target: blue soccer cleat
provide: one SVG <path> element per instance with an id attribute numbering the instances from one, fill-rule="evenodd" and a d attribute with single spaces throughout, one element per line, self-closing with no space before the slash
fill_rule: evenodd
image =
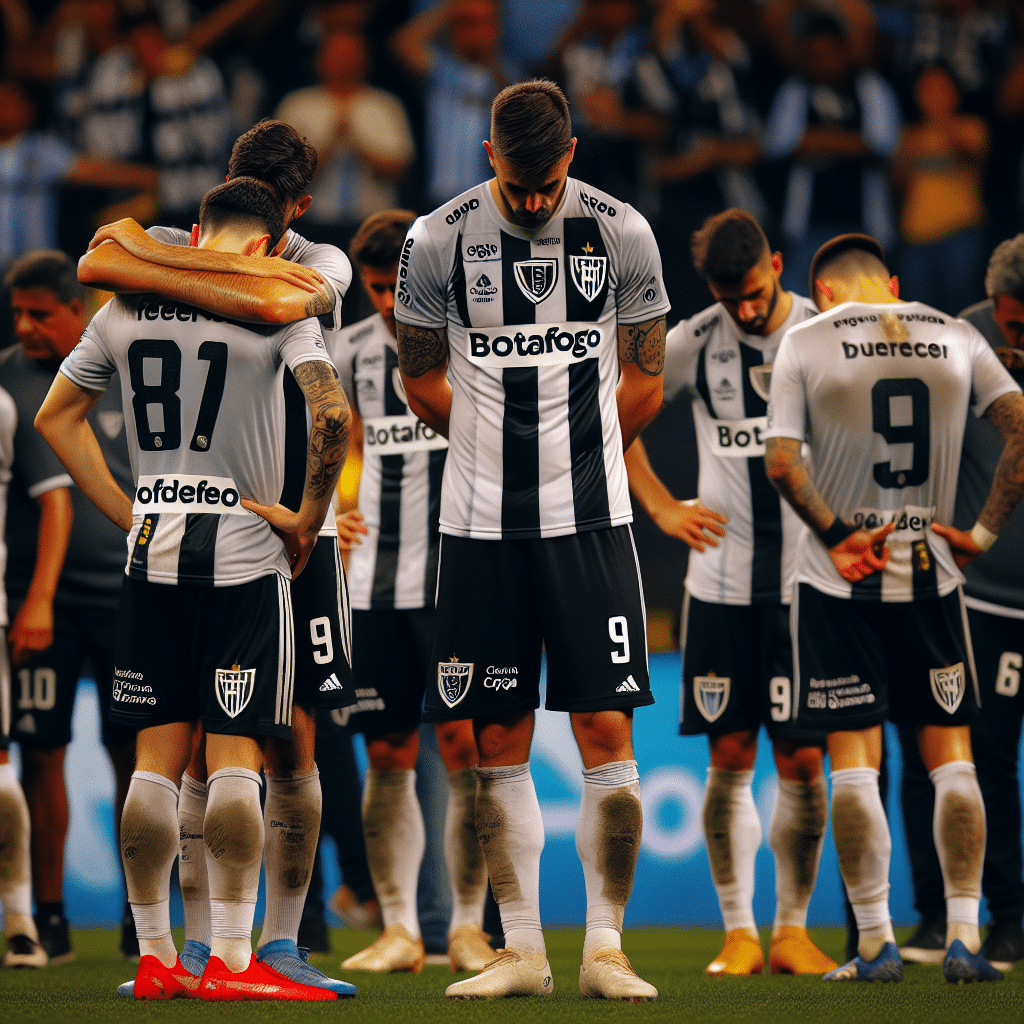
<path id="1" fill-rule="evenodd" d="M 210 947 L 200 942 L 193 940 L 186 940 L 179 961 L 180 965 L 191 975 L 198 979 L 202 977 L 210 954 Z M 127 999 L 134 999 L 136 978 L 117 987 L 117 996 Z"/>
<path id="2" fill-rule="evenodd" d="M 257 959 L 285 977 L 297 983 L 334 992 L 338 998 L 353 997 L 357 991 L 355 986 L 347 982 L 331 978 L 325 975 L 307 961 L 308 950 L 300 949 L 294 941 L 287 939 L 280 939 L 268 943 L 257 951 Z"/>
<path id="3" fill-rule="evenodd" d="M 961 940 L 957 939 L 950 944 L 943 961 L 943 972 L 947 981 L 953 983 L 995 981 L 1002 980 L 1004 976 L 1002 972 L 991 965 L 981 953 L 971 955 Z"/>
<path id="4" fill-rule="evenodd" d="M 887 942 L 876 957 L 870 962 L 863 960 L 859 955 L 847 963 L 823 975 L 822 981 L 845 981 L 890 982 L 903 981 L 903 967 L 898 948 L 893 942 Z"/>

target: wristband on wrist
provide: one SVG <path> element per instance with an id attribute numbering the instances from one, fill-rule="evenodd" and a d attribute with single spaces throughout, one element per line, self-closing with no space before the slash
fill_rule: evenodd
<path id="1" fill-rule="evenodd" d="M 989 550 L 998 538 L 998 534 L 992 533 L 978 521 L 969 533 L 972 540 L 983 552 Z"/>
<path id="2" fill-rule="evenodd" d="M 835 547 L 853 533 L 856 532 L 856 528 L 847 525 L 837 515 L 833 523 L 825 530 L 819 532 L 819 537 L 828 549 Z"/>

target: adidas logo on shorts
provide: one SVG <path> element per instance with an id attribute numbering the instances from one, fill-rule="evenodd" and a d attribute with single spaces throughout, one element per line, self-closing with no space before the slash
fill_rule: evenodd
<path id="1" fill-rule="evenodd" d="M 639 692 L 640 688 L 631 674 L 616 688 L 615 692 L 619 693 L 630 692 Z"/>
<path id="2" fill-rule="evenodd" d="M 344 688 L 342 684 L 335 673 L 332 673 L 321 685 L 318 690 L 321 692 L 327 692 L 340 690 Z"/>

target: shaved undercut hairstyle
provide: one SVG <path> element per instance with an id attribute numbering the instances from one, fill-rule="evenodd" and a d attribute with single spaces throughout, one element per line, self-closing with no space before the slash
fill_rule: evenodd
<path id="1" fill-rule="evenodd" d="M 308 194 L 317 168 L 317 153 L 315 148 L 291 126 L 281 120 L 264 119 L 238 138 L 234 144 L 228 166 L 229 178 L 252 177 L 271 185 L 282 199 L 296 201 Z"/>
<path id="2" fill-rule="evenodd" d="M 551 80 L 538 79 L 506 87 L 492 102 L 490 141 L 492 149 L 522 174 L 532 176 L 542 175 L 555 165 L 572 147 L 572 133 L 568 102 L 561 89 Z"/>
<path id="3" fill-rule="evenodd" d="M 387 209 L 369 216 L 360 226 L 349 245 L 349 255 L 358 268 L 368 268 L 385 271 L 390 270 L 398 263 L 405 237 L 416 216 L 413 211 L 402 209 Z"/>
<path id="4" fill-rule="evenodd" d="M 1024 304 L 1024 232 L 1010 239 L 1005 240 L 996 247 L 990 258 L 985 279 L 985 289 L 987 294 L 991 299 L 1000 294 L 1011 296 Z"/>
<path id="5" fill-rule="evenodd" d="M 739 285 L 748 272 L 771 252 L 767 237 L 756 219 L 747 212 L 737 208 L 730 208 L 707 219 L 691 238 L 691 255 L 695 269 L 707 281 L 717 285 Z"/>
<path id="6" fill-rule="evenodd" d="M 252 177 L 238 177 L 217 186 L 205 195 L 200 208 L 200 231 L 244 226 L 261 234 L 269 234 L 271 240 L 267 251 L 274 247 L 284 231 L 284 216 L 282 203 L 274 189 L 269 184 Z"/>
<path id="7" fill-rule="evenodd" d="M 853 281 L 859 277 L 888 279 L 890 275 L 887 267 L 877 255 L 859 247 L 847 247 L 836 251 L 817 262 L 815 278 L 823 280 L 829 277 L 835 277 L 845 281 Z"/>
<path id="8" fill-rule="evenodd" d="M 60 303 L 67 305 L 76 300 L 84 302 L 85 290 L 77 278 L 77 264 L 60 250 L 40 250 L 21 257 L 10 268 L 3 279 L 7 290 L 43 288 L 50 292 Z"/>

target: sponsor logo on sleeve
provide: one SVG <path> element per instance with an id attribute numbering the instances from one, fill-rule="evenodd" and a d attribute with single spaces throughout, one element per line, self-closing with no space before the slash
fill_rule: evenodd
<path id="1" fill-rule="evenodd" d="M 698 709 L 703 717 L 710 723 L 715 722 L 722 714 L 728 705 L 731 689 L 731 677 L 716 677 L 718 676 L 695 676 L 693 683 L 694 698 Z"/>
<path id="2" fill-rule="evenodd" d="M 241 669 L 236 663 L 230 670 L 220 669 L 216 670 L 215 683 L 215 691 L 218 702 L 228 716 L 234 719 L 248 705 L 254 692 L 256 669 Z"/>
<path id="3" fill-rule="evenodd" d="M 454 708 L 468 693 L 473 678 L 474 663 L 461 663 L 454 657 L 449 662 L 438 662 L 438 691 L 445 704 L 450 708 Z"/>
<path id="4" fill-rule="evenodd" d="M 930 678 L 932 693 L 937 702 L 945 711 L 951 715 L 955 713 L 959 707 L 966 691 L 966 686 L 964 664 L 961 662 L 954 665 L 930 670 Z"/>

